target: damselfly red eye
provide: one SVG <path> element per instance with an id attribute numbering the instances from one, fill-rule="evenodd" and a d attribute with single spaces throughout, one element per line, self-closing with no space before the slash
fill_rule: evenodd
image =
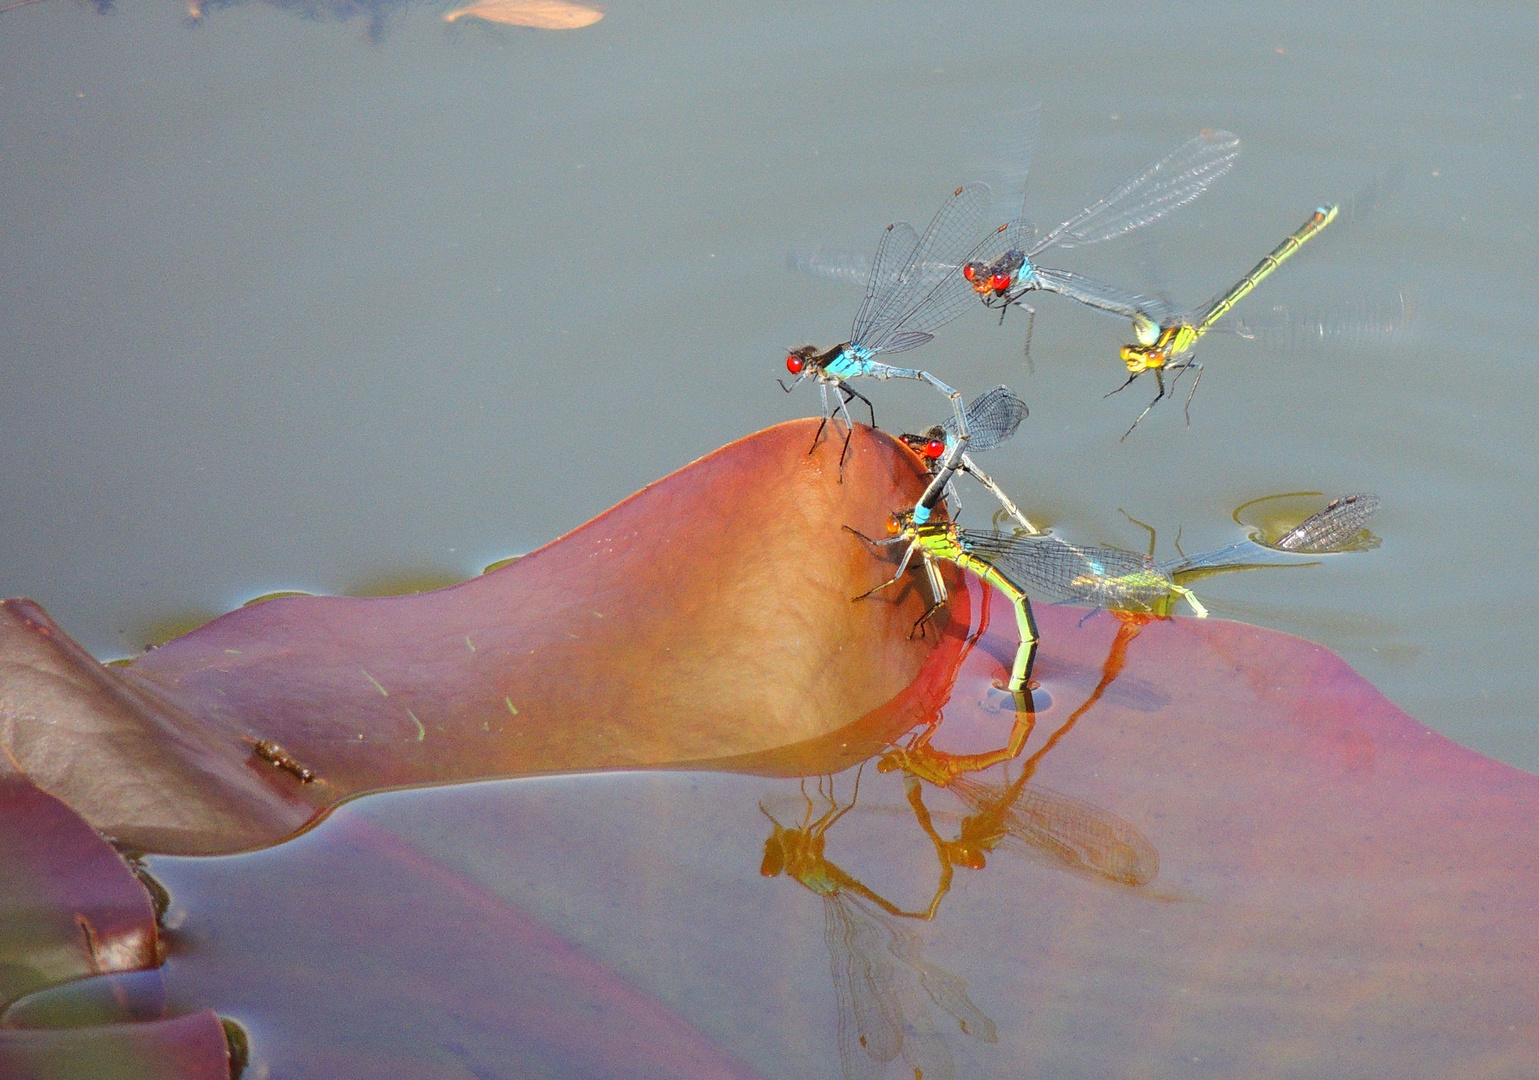
<path id="1" fill-rule="evenodd" d="M 786 364 L 787 370 L 793 374 L 799 374 L 803 371 L 805 364 L 803 358 L 795 354 L 791 354 L 787 356 Z"/>
<path id="2" fill-rule="evenodd" d="M 1012 281 L 1011 276 L 1006 274 L 994 274 L 989 285 L 997 292 L 1005 292 L 1010 288 Z"/>
<path id="3" fill-rule="evenodd" d="M 962 273 L 965 279 L 970 282 L 974 281 L 976 276 L 976 268 L 974 264 L 970 263 L 963 266 Z"/>
<path id="4" fill-rule="evenodd" d="M 923 449 L 924 456 L 930 459 L 938 459 L 945 451 L 946 447 L 944 442 L 937 440 L 930 440 L 925 445 Z"/>

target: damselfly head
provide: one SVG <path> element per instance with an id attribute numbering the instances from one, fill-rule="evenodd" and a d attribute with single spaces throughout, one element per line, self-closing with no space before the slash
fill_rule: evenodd
<path id="1" fill-rule="evenodd" d="M 823 367 L 835 352 L 820 356 L 818 348 L 814 345 L 808 344 L 790 350 L 785 361 L 787 370 L 792 374 L 800 376 L 813 374 Z"/>
<path id="2" fill-rule="evenodd" d="M 766 839 L 764 856 L 761 866 L 761 875 L 768 877 L 775 877 L 784 871 L 786 859 L 786 854 L 782 838 L 783 830 L 776 824 L 774 833 Z"/>
<path id="3" fill-rule="evenodd" d="M 1152 346 L 1140 345 L 1124 345 L 1120 351 L 1120 357 L 1131 374 L 1136 375 L 1145 371 L 1163 367 L 1169 356 L 1161 350 Z"/>
<path id="4" fill-rule="evenodd" d="M 913 452 L 930 463 L 937 461 L 946 451 L 947 445 L 944 439 L 945 434 L 943 426 L 935 425 L 920 434 L 904 434 L 899 437 Z"/>
<path id="5" fill-rule="evenodd" d="M 962 273 L 964 277 L 978 294 L 986 295 L 994 289 L 993 281 L 994 277 L 989 264 L 977 262 L 969 262 L 963 266 Z"/>
<path id="6" fill-rule="evenodd" d="M 948 861 L 955 865 L 974 870 L 983 870 L 986 865 L 986 855 L 980 846 L 959 839 L 946 845 L 945 850 Z"/>

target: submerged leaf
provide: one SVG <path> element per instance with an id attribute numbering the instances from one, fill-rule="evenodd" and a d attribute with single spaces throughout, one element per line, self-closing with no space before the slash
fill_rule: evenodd
<path id="1" fill-rule="evenodd" d="M 573 29 L 592 25 L 603 18 L 605 12 L 592 6 L 559 0 L 475 0 L 475 2 L 445 14 L 445 21 L 454 22 L 463 17 L 474 17 L 493 22 L 544 29 Z"/>

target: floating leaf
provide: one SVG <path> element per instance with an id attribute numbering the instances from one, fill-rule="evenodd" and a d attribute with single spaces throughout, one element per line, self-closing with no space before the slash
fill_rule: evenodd
<path id="1" fill-rule="evenodd" d="M 238 609 L 120 668 L 102 668 L 27 601 L 0 604 L 0 658 L 14 663 L 15 688 L 0 700 L 22 768 L 98 827 L 143 850 L 209 854 L 272 843 L 347 794 L 378 787 L 485 777 L 729 761 L 745 767 L 776 768 L 775 755 L 828 739 L 866 717 L 873 750 L 936 704 L 936 681 L 957 653 L 957 638 L 909 634 L 927 603 L 916 587 L 853 604 L 891 568 L 845 526 L 883 535 L 888 514 L 915 501 L 927 478 L 913 454 L 885 435 L 858 429 L 841 479 L 839 438 L 826 436 L 810 455 L 817 422 L 799 421 L 749 436 L 667 477 L 537 552 L 455 587 L 395 598 L 281 597 Z M 966 619 L 965 589 L 949 612 Z"/>

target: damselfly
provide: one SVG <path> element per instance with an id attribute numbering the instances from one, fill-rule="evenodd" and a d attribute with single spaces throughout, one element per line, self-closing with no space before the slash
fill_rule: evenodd
<path id="1" fill-rule="evenodd" d="M 922 506 L 895 515 L 889 524 L 894 535 L 880 541 L 861 536 L 876 547 L 908 544 L 894 576 L 856 599 L 863 599 L 901 580 L 915 554 L 921 558 L 933 602 L 916 624 L 916 631 L 945 603 L 949 595 L 936 563 L 948 561 L 1000 589 L 1014 603 L 1021 640 L 1007 687 L 1014 694 L 1026 689 L 1038 639 L 1029 596 L 1056 602 L 1087 603 L 1097 608 L 1154 611 L 1173 597 L 1184 597 L 1201 618 L 1207 611 L 1189 590 L 1179 584 L 1149 556 L 1110 547 L 1073 545 L 1052 536 L 1011 536 L 960 528 L 950 521 L 918 519 Z"/>
<path id="2" fill-rule="evenodd" d="M 1142 297 L 1078 274 L 1038 265 L 1035 258 L 1053 248 L 1073 248 L 1101 242 L 1146 226 L 1200 196 L 1210 184 L 1229 171 L 1240 153 L 1240 140 L 1229 132 L 1209 130 L 1199 134 L 1038 240 L 1022 206 L 1022 216 L 1003 225 L 969 252 L 961 268 L 963 276 L 987 307 L 999 308 L 1001 321 L 1010 304 L 1024 308 L 1029 317 L 1026 347 L 1028 357 L 1035 311 L 1023 298 L 1034 290 L 1053 291 L 1099 310 L 1128 318 L 1137 318 L 1146 303 Z"/>
<path id="3" fill-rule="evenodd" d="M 951 400 L 959 430 L 967 432 L 960 394 L 926 371 L 892 366 L 875 360 L 878 355 L 908 351 L 933 339 L 934 330 L 960 316 L 967 302 L 967 284 L 954 271 L 981 228 L 990 197 L 986 184 L 970 184 L 957 189 L 933 219 L 921 238 L 906 222 L 887 226 L 873 263 L 865 300 L 856 315 L 848 340 L 824 352 L 809 344 L 789 351 L 785 367 L 797 379 L 782 388 L 789 392 L 804 379 L 816 379 L 822 396 L 824 417 L 817 439 L 834 413 L 843 414 L 847 434 L 840 460 L 847 454 L 852 423 L 847 403 L 858 398 L 868 406 L 875 426 L 874 408 L 868 398 L 848 386 L 848 380 L 859 377 L 913 379 L 929 383 Z M 828 387 L 833 386 L 840 400 L 829 410 Z"/>
<path id="4" fill-rule="evenodd" d="M 1006 688 L 1017 696 L 1029 694 L 1028 681 L 1038 639 L 1036 627 L 1025 585 L 1010 559 L 1016 545 L 1039 539 L 1031 537 L 1012 538 L 986 532 L 962 529 L 946 519 L 916 520 L 916 514 L 924 507 L 895 514 L 888 524 L 894 535 L 880 541 L 855 533 L 875 547 L 908 544 L 893 577 L 854 599 L 863 600 L 900 581 L 916 553 L 920 556 L 929 587 L 931 604 L 915 625 L 916 633 L 946 602 L 950 595 L 936 563 L 943 560 L 970 571 L 1005 594 L 1014 604 L 1021 639 Z M 944 469 L 931 483 L 931 490 L 944 485 Z"/>
<path id="5" fill-rule="evenodd" d="M 976 397 L 966 407 L 965 413 L 970 438 L 966 452 L 960 456 L 957 470 L 971 476 L 994 495 L 1006 512 L 1031 533 L 1042 532 L 1029 521 L 995 482 L 976 465 L 971 455 L 994 448 L 1009 440 L 1029 413 L 1026 403 L 1006 386 L 1000 385 Z M 956 446 L 960 434 L 956 420 L 952 418 L 919 434 L 904 434 L 900 438 L 927 462 L 933 474 L 942 470 L 944 457 Z M 960 501 L 953 482 L 947 482 L 944 494 L 960 509 Z"/>
<path id="6" fill-rule="evenodd" d="M 1153 371 L 1159 387 L 1156 396 L 1123 435 L 1124 440 L 1154 406 L 1166 396 L 1165 370 L 1174 371 L 1172 387 L 1181 374 L 1190 369 L 1197 370 L 1187 402 L 1189 425 L 1189 406 L 1201 376 L 1201 366 L 1188 355 L 1197 342 L 1242 299 L 1309 240 L 1333 221 L 1338 214 L 1338 206 L 1318 207 L 1300 228 L 1279 244 L 1233 287 L 1216 299 L 1192 312 L 1177 314 L 1155 301 L 1145 301 L 1144 309 L 1133 316 L 1136 343 L 1121 347 L 1120 356 L 1130 374 L 1127 381 L 1109 393 L 1119 393 L 1146 371 Z"/>

